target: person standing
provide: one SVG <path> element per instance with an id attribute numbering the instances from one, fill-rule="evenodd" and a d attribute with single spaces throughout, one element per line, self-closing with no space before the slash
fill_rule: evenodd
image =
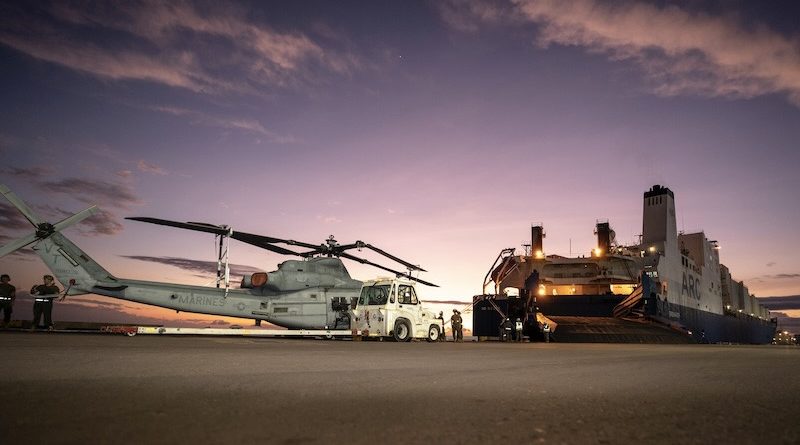
<path id="1" fill-rule="evenodd" d="M 538 290 L 539 280 L 539 276 L 538 272 L 535 268 L 525 281 L 524 286 L 526 302 L 527 306 L 529 307 L 533 306 L 536 300 L 536 291 Z"/>
<path id="2" fill-rule="evenodd" d="M 3 312 L 3 317 L 2 328 L 6 328 L 10 322 L 13 309 L 13 304 L 15 300 L 15 286 L 10 284 L 10 277 L 7 273 L 0 276 L 0 308 Z"/>
<path id="3" fill-rule="evenodd" d="M 514 325 L 510 318 L 505 318 L 501 326 L 501 340 L 507 342 L 513 341 L 513 337 Z"/>
<path id="4" fill-rule="evenodd" d="M 463 342 L 462 319 L 459 311 L 454 308 L 451 318 L 451 323 L 453 332 L 454 342 Z"/>
<path id="5" fill-rule="evenodd" d="M 43 278 L 44 284 L 36 285 L 33 286 L 30 293 L 35 297 L 33 309 L 34 315 L 34 319 L 32 323 L 32 329 L 38 328 L 40 320 L 43 315 L 46 328 L 49 330 L 53 330 L 52 315 L 53 300 L 57 297 L 60 292 L 59 287 L 55 285 L 53 276 L 44 274 Z"/>
<path id="6" fill-rule="evenodd" d="M 543 326 L 543 333 L 544 339 L 546 343 L 549 343 L 550 339 L 550 335 L 551 329 L 549 324 L 545 322 Z"/>

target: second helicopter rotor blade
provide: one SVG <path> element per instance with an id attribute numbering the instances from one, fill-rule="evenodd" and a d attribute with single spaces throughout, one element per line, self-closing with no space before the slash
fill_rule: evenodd
<path id="1" fill-rule="evenodd" d="M 173 227 L 221 235 L 228 235 L 230 229 L 226 229 L 206 223 L 187 223 L 148 217 L 126 217 L 125 219 Z"/>
<path id="2" fill-rule="evenodd" d="M 274 252 L 282 254 L 300 256 L 304 256 L 301 253 L 271 244 L 274 242 L 282 242 L 280 241 L 272 241 L 274 238 L 258 235 L 242 232 L 233 232 L 231 237 L 239 241 Z"/>
<path id="3" fill-rule="evenodd" d="M 371 261 L 361 258 L 345 253 L 340 253 L 341 257 L 353 260 L 363 264 L 367 264 L 389 272 L 393 273 L 397 276 L 402 276 L 418 282 L 422 284 L 434 287 L 440 287 L 434 284 L 412 276 L 407 273 L 398 271 L 375 263 Z"/>
<path id="4" fill-rule="evenodd" d="M 421 284 L 433 287 L 439 287 L 438 285 L 434 284 L 413 276 L 406 274 L 403 275 L 408 278 Z"/>
<path id="5" fill-rule="evenodd" d="M 345 253 L 340 253 L 341 257 L 356 261 L 362 264 L 367 264 L 389 272 L 393 273 L 397 275 L 405 275 L 404 272 L 397 271 L 387 267 L 380 265 L 368 260 L 361 258 Z"/>
<path id="6" fill-rule="evenodd" d="M 283 239 L 271 237 L 265 237 L 264 235 L 263 239 L 268 239 L 270 243 L 279 243 L 311 249 L 317 250 L 321 247 L 319 245 L 288 239 Z M 261 236 L 260 234 L 256 236 Z"/>
<path id="7" fill-rule="evenodd" d="M 364 243 L 359 241 L 356 244 L 360 243 L 362 246 L 393 260 L 407 267 L 412 270 L 416 270 L 425 272 L 427 271 L 418 266 L 414 265 L 395 256 L 387 252 L 368 243 Z"/>

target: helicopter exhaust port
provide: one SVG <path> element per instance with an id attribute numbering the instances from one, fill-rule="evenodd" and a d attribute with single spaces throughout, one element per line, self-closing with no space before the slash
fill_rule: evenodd
<path id="1" fill-rule="evenodd" d="M 242 279 L 241 288 L 246 288 L 261 287 L 267 284 L 268 280 L 268 274 L 265 272 L 259 272 L 253 274 L 249 276 L 244 276 Z"/>

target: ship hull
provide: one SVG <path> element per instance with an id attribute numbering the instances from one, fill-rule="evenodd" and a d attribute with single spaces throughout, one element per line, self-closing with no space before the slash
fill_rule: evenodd
<path id="1" fill-rule="evenodd" d="M 774 322 L 753 317 L 743 314 L 736 313 L 726 314 L 717 314 L 677 305 L 669 305 L 672 313 L 678 312 L 680 316 L 679 320 L 675 320 L 692 333 L 692 337 L 699 342 L 749 344 L 768 344 L 772 342 L 777 327 Z"/>

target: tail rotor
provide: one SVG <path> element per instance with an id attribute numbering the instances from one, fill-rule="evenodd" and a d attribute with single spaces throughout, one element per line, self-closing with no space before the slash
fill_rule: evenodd
<path id="1" fill-rule="evenodd" d="M 62 220 L 55 224 L 48 223 L 37 216 L 29 206 L 12 192 L 7 186 L 0 184 L 0 193 L 20 211 L 24 216 L 35 228 L 35 232 L 11 242 L 0 248 L 0 258 L 36 242 L 47 238 L 55 233 L 80 222 L 93 215 L 99 211 L 95 205 L 91 207 Z"/>

